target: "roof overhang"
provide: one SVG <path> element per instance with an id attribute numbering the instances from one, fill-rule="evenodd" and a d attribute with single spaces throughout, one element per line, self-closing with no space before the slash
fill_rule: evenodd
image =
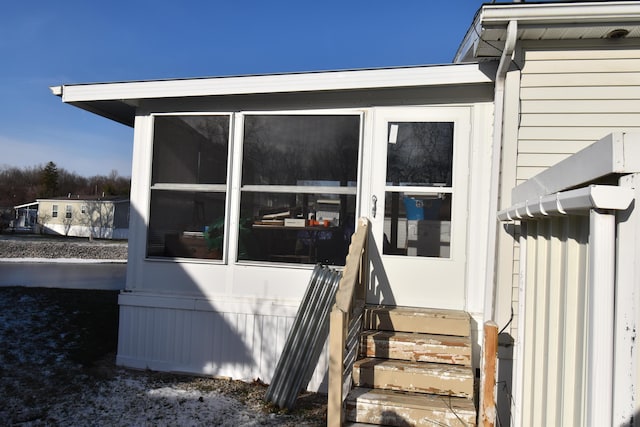
<path id="1" fill-rule="evenodd" d="M 40 205 L 38 201 L 35 202 L 32 202 L 19 205 L 12 207 L 15 209 L 20 209 L 32 207 Z"/>
<path id="2" fill-rule="evenodd" d="M 455 64 L 393 68 L 299 73 L 202 78 L 143 81 L 85 84 L 54 86 L 50 88 L 53 94 L 61 97 L 62 101 L 129 126 L 133 126 L 136 108 L 142 100 L 167 98 L 202 97 L 237 95 L 359 90 L 477 84 L 492 84 L 495 72 L 495 67 L 475 63 L 471 64 Z"/>
<path id="3" fill-rule="evenodd" d="M 612 32 L 622 29 L 628 31 L 625 38 L 640 38 L 640 1 L 608 1 L 590 2 L 577 2 L 531 3 L 484 4 L 477 13 L 456 54 L 454 62 L 476 61 L 485 58 L 499 57 L 507 34 L 506 28 L 509 22 L 514 20 L 518 22 L 517 40 L 558 40 L 603 39 L 611 38 Z"/>

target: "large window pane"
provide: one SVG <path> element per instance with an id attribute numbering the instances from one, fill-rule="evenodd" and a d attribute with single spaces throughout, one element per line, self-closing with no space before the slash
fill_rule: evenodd
<path id="1" fill-rule="evenodd" d="M 152 184 L 164 183 L 225 184 L 227 175 L 227 157 L 229 137 L 229 116 L 194 116 L 186 115 L 184 116 L 156 116 L 154 122 L 153 165 L 152 172 Z"/>
<path id="2" fill-rule="evenodd" d="M 152 191 L 151 198 L 151 209 L 148 239 L 148 255 L 153 256 L 221 259 L 223 254 L 225 203 L 225 194 L 181 191 L 159 191 Z"/>
<path id="3" fill-rule="evenodd" d="M 241 204 L 241 219 L 238 255 L 238 259 L 242 260 L 307 263 L 322 263 L 330 265 L 344 265 L 350 239 L 354 231 L 355 217 L 355 195 L 337 195 L 331 194 L 243 192 Z"/>
<path id="4" fill-rule="evenodd" d="M 341 185 L 356 181 L 360 123 L 360 116 L 310 115 L 253 115 L 245 117 L 243 151 L 243 164 L 242 185 L 316 185 L 320 182 L 327 181 L 337 182 Z"/>
<path id="5" fill-rule="evenodd" d="M 150 211 L 147 248 L 147 256 L 222 259 L 223 253 L 229 137 L 229 116 L 203 115 L 178 115 L 174 116 L 155 116 L 154 122 L 153 158 Z"/>
<path id="6" fill-rule="evenodd" d="M 244 126 L 240 237 L 238 259 L 245 260 L 279 262 L 320 263 L 343 266 L 355 221 L 355 201 L 360 135 L 360 115 L 251 115 L 245 117 Z"/>

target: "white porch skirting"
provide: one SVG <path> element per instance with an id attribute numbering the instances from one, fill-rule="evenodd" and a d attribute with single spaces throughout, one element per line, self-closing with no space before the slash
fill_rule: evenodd
<path id="1" fill-rule="evenodd" d="M 125 367 L 230 378 L 250 381 L 258 378 L 266 383 L 270 382 L 297 311 L 297 305 L 254 299 L 237 299 L 213 300 L 202 297 L 192 297 L 123 293 L 119 297 L 120 314 L 117 364 Z M 328 353 L 325 347 L 308 388 L 312 391 L 326 391 Z"/>

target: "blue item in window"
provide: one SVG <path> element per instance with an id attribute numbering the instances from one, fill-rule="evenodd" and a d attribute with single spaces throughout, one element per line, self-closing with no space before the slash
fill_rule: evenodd
<path id="1" fill-rule="evenodd" d="M 409 220 L 424 220 L 424 214 L 423 201 L 419 199 L 416 199 L 412 197 L 405 197 L 404 201 L 406 212 L 406 218 Z"/>

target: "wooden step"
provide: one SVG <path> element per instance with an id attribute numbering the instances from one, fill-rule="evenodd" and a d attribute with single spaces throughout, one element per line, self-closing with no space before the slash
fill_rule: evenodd
<path id="1" fill-rule="evenodd" d="M 346 419 L 355 422 L 395 426 L 427 426 L 442 425 L 449 426 L 476 425 L 476 416 L 475 407 L 472 400 L 463 398 L 455 397 L 419 394 L 376 389 L 354 388 L 349 394 L 346 400 Z"/>
<path id="2" fill-rule="evenodd" d="M 458 310 L 436 309 L 390 306 L 367 306 L 365 313 L 365 329 L 411 332 L 460 336 L 470 336 L 471 322 L 469 314 L 463 311 Z"/>
<path id="3" fill-rule="evenodd" d="M 367 357 L 450 364 L 471 366 L 472 350 L 471 341 L 469 337 L 424 334 L 400 332 L 380 331 L 364 331 L 361 335 L 361 344 L 360 349 L 361 357 Z"/>
<path id="4" fill-rule="evenodd" d="M 473 398 L 474 388 L 474 374 L 471 367 L 454 365 L 370 358 L 365 358 L 355 362 L 353 369 L 353 381 L 356 386 L 363 387 L 445 395 L 468 398 Z"/>

